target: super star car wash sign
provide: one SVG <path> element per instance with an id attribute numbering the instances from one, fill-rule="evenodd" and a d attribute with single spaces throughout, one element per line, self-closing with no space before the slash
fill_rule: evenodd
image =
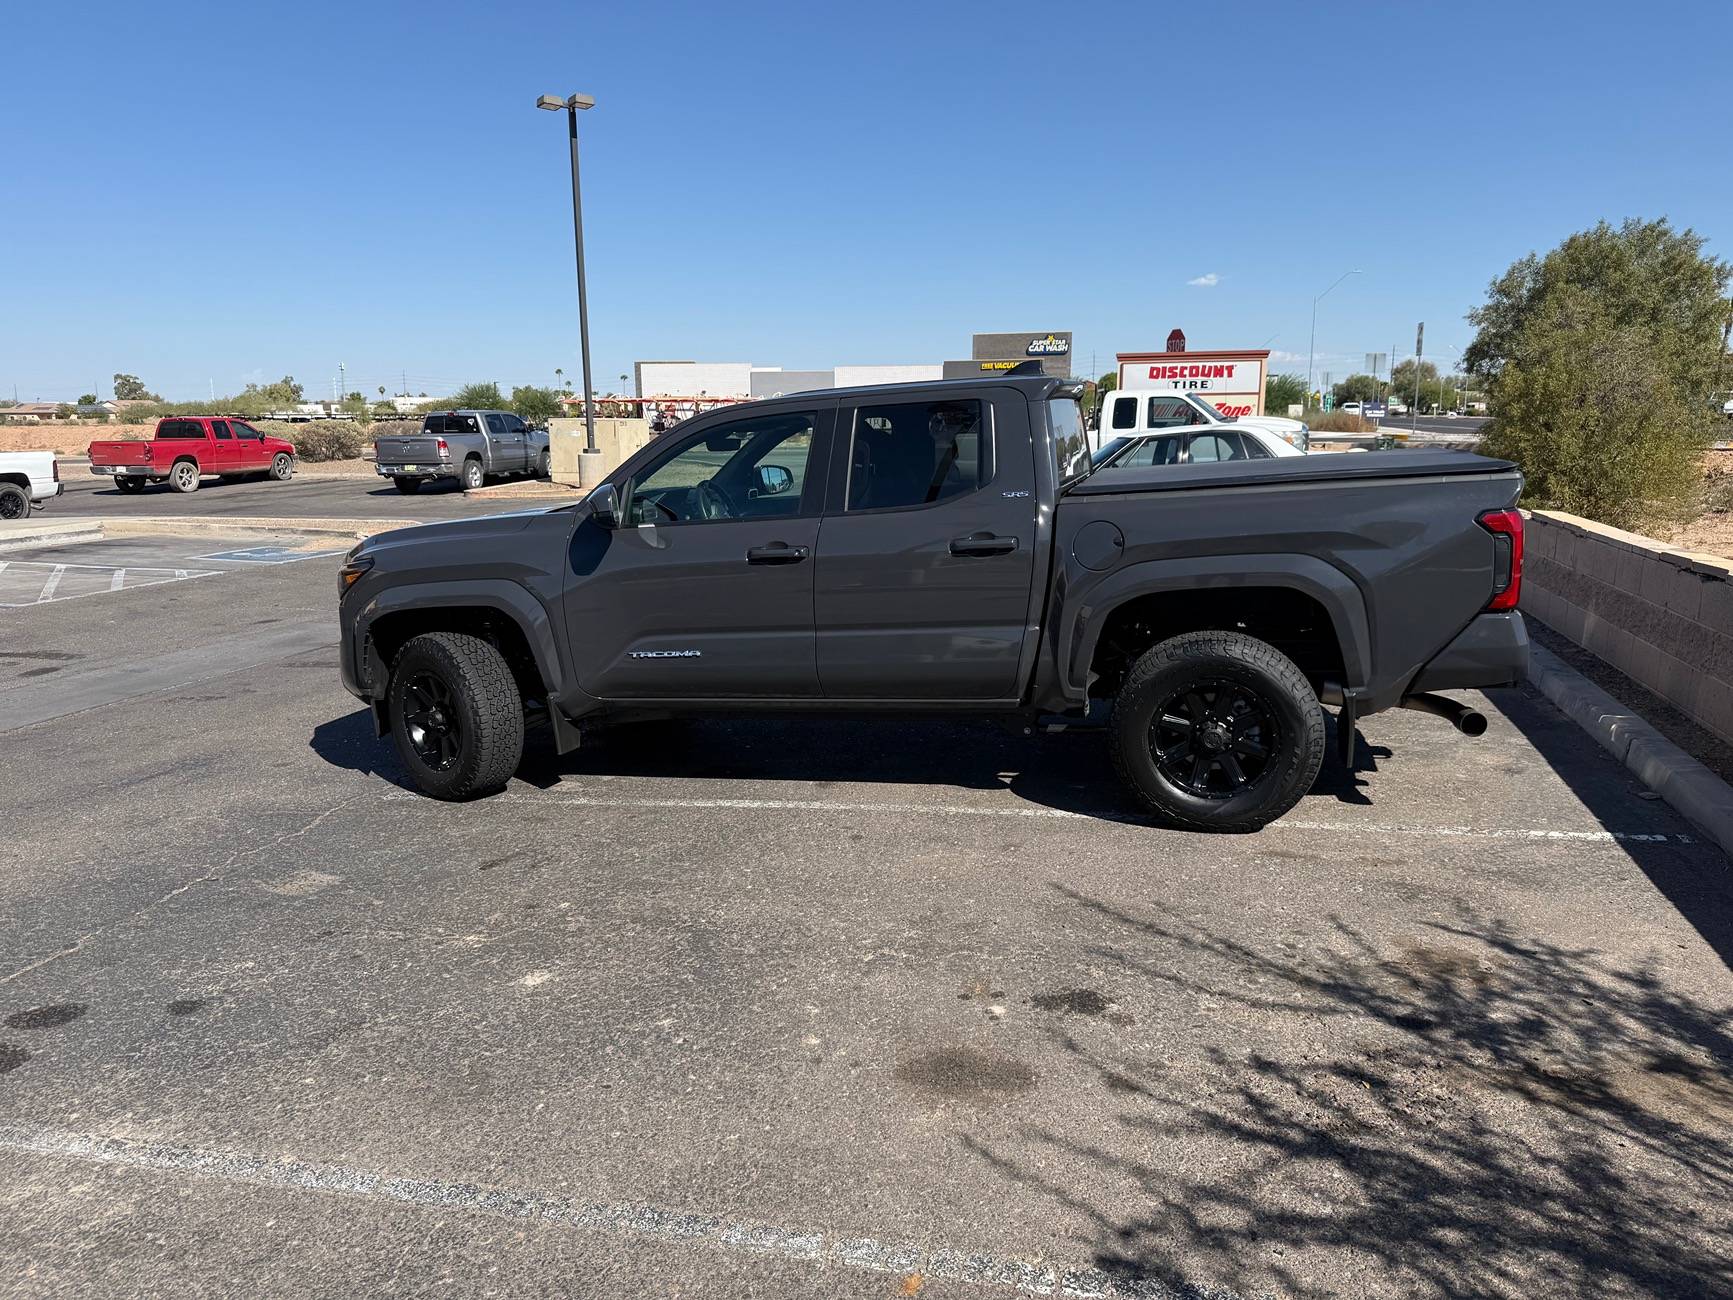
<path id="1" fill-rule="evenodd" d="M 1227 418 L 1262 414 L 1269 350 L 1246 351 L 1118 353 L 1120 390 L 1192 392 L 1210 402 Z"/>

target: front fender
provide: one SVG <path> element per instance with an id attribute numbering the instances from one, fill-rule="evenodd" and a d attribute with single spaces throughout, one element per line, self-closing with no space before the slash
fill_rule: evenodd
<path id="1" fill-rule="evenodd" d="M 1224 587 L 1287 587 L 1313 597 L 1327 612 L 1342 650 L 1347 690 L 1361 689 L 1369 684 L 1372 665 L 1368 611 L 1360 589 L 1347 574 L 1315 556 L 1275 554 L 1238 554 L 1146 561 L 1121 568 L 1081 593 L 1066 620 L 1058 661 L 1065 666 L 1065 693 L 1076 700 L 1086 697 L 1089 667 L 1109 614 L 1127 601 L 1154 593 Z"/>
<path id="2" fill-rule="evenodd" d="M 504 579 L 480 580 L 470 579 L 459 581 L 418 583 L 387 587 L 370 597 L 354 619 L 356 649 L 369 643 L 369 628 L 382 617 L 408 611 L 425 610 L 488 609 L 507 615 L 518 626 L 530 648 L 543 683 L 550 697 L 562 695 L 565 685 L 552 619 L 542 602 L 524 587 Z M 383 694 L 383 683 L 369 683 L 375 698 Z"/>

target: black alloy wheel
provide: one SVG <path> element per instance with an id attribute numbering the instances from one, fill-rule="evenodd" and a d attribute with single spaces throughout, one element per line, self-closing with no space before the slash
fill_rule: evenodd
<path id="1" fill-rule="evenodd" d="M 1181 792 L 1197 798 L 1228 799 L 1253 789 L 1268 773 L 1273 755 L 1281 748 L 1281 727 L 1273 705 L 1247 684 L 1223 678 L 1202 678 L 1171 694 L 1158 709 L 1149 729 L 1149 746 L 1158 776 Z"/>
<path id="2" fill-rule="evenodd" d="M 458 762 L 463 740 L 459 713 L 449 687 L 442 679 L 432 673 L 420 672 L 406 679 L 403 697 L 403 720 L 409 743 L 419 759 L 435 772 L 449 771 Z"/>

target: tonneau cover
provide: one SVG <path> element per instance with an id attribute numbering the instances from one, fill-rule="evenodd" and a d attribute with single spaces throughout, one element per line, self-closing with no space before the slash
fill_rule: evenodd
<path id="1" fill-rule="evenodd" d="M 1138 493 L 1309 481 L 1396 478 L 1423 478 L 1447 475 L 1487 475 L 1516 470 L 1513 463 L 1465 452 L 1442 450 L 1399 450 L 1359 453 L 1314 453 L 1307 456 L 1098 470 L 1068 490 L 1070 495 Z"/>

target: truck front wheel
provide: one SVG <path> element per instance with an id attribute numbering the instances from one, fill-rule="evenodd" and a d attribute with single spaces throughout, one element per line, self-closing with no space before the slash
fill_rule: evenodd
<path id="1" fill-rule="evenodd" d="M 1206 631 L 1183 634 L 1157 644 L 1138 658 L 1126 675 L 1109 721 L 1114 762 L 1121 778 L 1146 808 L 1171 824 L 1197 830 L 1245 831 L 1258 829 L 1290 810 L 1313 784 L 1326 749 L 1323 711 L 1308 681 L 1291 659 L 1269 644 L 1241 633 Z"/>
<path id="2" fill-rule="evenodd" d="M 406 643 L 395 660 L 387 702 L 397 751 L 415 784 L 425 793 L 444 800 L 460 800 L 501 790 L 520 764 L 524 748 L 523 702 L 509 665 L 496 647 L 474 636 L 442 632 L 418 635 Z"/>

